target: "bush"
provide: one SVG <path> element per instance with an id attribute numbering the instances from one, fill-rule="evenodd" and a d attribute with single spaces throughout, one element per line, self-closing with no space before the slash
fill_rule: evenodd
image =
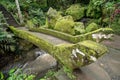
<path id="1" fill-rule="evenodd" d="M 35 26 L 38 27 L 44 25 L 45 25 L 45 16 L 42 10 L 40 8 L 38 9 L 33 9 L 29 10 L 30 19 Z"/>
<path id="2" fill-rule="evenodd" d="M 8 76 L 6 80 L 29 80 L 34 80 L 35 76 L 33 75 L 27 75 L 21 72 L 23 71 L 19 69 L 18 70 L 19 73 L 16 73 L 16 69 L 11 69 L 8 73 L 9 76 Z M 5 80 L 4 78 L 5 78 L 3 74 L 0 72 L 0 80 Z"/>
<path id="3" fill-rule="evenodd" d="M 13 51 L 11 48 L 13 46 L 12 43 L 14 43 L 14 39 L 12 38 L 13 36 L 14 35 L 9 33 L 6 31 L 8 24 L 7 26 L 6 21 L 1 11 L 0 14 L 0 53 L 5 53 Z"/>
<path id="4" fill-rule="evenodd" d="M 73 4 L 75 5 L 71 5 L 66 11 L 66 14 L 69 15 L 71 15 L 72 16 L 74 20 L 78 20 L 82 18 L 84 15 L 85 8 L 80 6 L 79 4 Z"/>

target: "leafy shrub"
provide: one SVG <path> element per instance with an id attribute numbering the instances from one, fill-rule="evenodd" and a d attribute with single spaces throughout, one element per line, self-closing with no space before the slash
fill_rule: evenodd
<path id="1" fill-rule="evenodd" d="M 14 72 L 17 70 L 15 69 L 11 69 L 8 73 L 9 76 L 8 76 L 6 80 L 29 80 L 34 80 L 35 76 L 33 75 L 29 75 L 22 73 L 22 71 L 23 70 L 19 69 L 18 70 L 19 73 Z M 2 73 L 1 71 L 0 73 L 0 80 L 5 80 L 4 78 L 5 78 L 3 74 Z"/>
<path id="2" fill-rule="evenodd" d="M 40 8 L 38 9 L 34 8 L 36 9 L 33 9 L 29 10 L 30 19 L 36 27 L 38 27 L 44 25 L 45 25 L 45 16 L 43 12 Z"/>
<path id="3" fill-rule="evenodd" d="M 11 43 L 15 42 L 14 41 L 12 37 L 14 35 L 9 33 L 5 30 L 7 29 L 7 25 L 4 17 L 1 11 L 0 13 L 0 50 L 1 52 L 0 53 L 3 52 L 1 53 L 5 52 L 3 53 L 7 52 L 11 52 L 12 51 L 11 47 L 12 47 Z"/>
<path id="4" fill-rule="evenodd" d="M 54 78 L 55 71 L 52 70 L 48 70 L 48 72 L 46 73 L 46 75 L 42 78 L 40 80 L 48 80 L 48 78 L 51 78 L 49 80 L 54 80 L 53 78 Z M 57 80 L 55 79 L 55 80 Z"/>
<path id="5" fill-rule="evenodd" d="M 66 11 L 66 14 L 69 15 L 71 15 L 72 16 L 74 20 L 78 20 L 82 18 L 84 15 L 85 8 L 80 6 L 79 4 L 73 4 L 75 5 L 71 5 Z"/>

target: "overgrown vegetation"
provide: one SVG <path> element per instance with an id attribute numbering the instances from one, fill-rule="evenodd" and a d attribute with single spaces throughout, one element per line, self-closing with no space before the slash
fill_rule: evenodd
<path id="1" fill-rule="evenodd" d="M 3 73 L 1 71 L 0 74 L 0 80 L 32 80 L 36 77 L 33 75 L 28 75 L 23 73 L 21 69 L 17 69 L 17 71 L 16 73 L 16 69 L 12 69 L 8 72 L 8 76 L 9 77 L 5 78 Z"/>
<path id="2" fill-rule="evenodd" d="M 10 52 L 15 51 L 13 50 L 14 46 L 12 46 L 12 43 L 14 43 L 14 39 L 12 38 L 13 36 L 14 35 L 6 31 L 7 30 L 7 26 L 8 26 L 4 17 L 1 11 L 0 13 L 0 53 L 4 53 L 2 54 L 7 53 L 12 53 Z"/>

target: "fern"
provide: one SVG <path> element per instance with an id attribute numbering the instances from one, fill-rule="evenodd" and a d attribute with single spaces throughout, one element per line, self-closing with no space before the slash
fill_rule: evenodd
<path id="1" fill-rule="evenodd" d="M 13 49 L 12 48 L 13 42 L 14 44 L 14 39 L 12 38 L 14 35 L 9 33 L 6 31 L 7 27 L 8 26 L 4 17 L 1 11 L 0 13 L 0 53 L 7 53 L 12 52 Z"/>

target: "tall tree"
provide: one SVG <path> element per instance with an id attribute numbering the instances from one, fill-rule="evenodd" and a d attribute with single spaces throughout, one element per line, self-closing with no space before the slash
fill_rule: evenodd
<path id="1" fill-rule="evenodd" d="M 18 12 L 18 16 L 20 20 L 20 23 L 23 24 L 23 19 L 20 8 L 19 3 L 19 1 L 17 0 L 15 0 Z"/>

